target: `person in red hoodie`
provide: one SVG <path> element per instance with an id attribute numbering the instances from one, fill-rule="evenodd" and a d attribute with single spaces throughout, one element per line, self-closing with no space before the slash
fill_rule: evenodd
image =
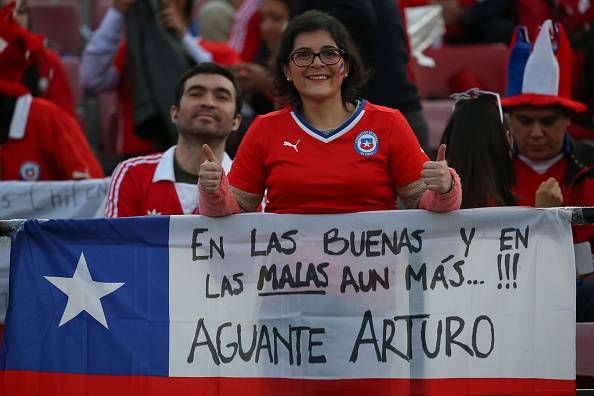
<path id="1" fill-rule="evenodd" d="M 81 179 L 105 176 L 76 120 L 58 106 L 44 99 L 33 97 L 28 88 L 20 82 L 26 67 L 31 64 L 33 58 L 29 54 L 34 54 L 43 49 L 43 43 L 40 38 L 26 31 L 15 21 L 13 13 L 14 3 L 0 9 L 0 180 L 24 180 L 28 181 Z"/>
<path id="2" fill-rule="evenodd" d="M 60 107 L 74 117 L 76 117 L 74 96 L 65 67 L 58 53 L 49 48 L 44 45 L 37 51 L 31 54 L 32 59 L 29 66 L 25 70 L 22 80 L 23 84 L 28 87 L 32 95 L 44 98 Z M 29 8 L 27 0 L 17 0 L 14 12 L 14 19 L 25 29 L 29 29 Z M 0 5 L 6 5 L 12 2 L 7 0 L 0 0 Z"/>

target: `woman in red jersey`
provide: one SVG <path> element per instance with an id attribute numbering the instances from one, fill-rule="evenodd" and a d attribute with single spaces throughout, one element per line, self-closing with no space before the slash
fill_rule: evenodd
<path id="1" fill-rule="evenodd" d="M 359 54 L 344 26 L 330 15 L 317 11 L 308 11 L 292 20 L 284 31 L 273 69 L 274 85 L 278 93 L 287 100 L 288 107 L 256 118 L 242 141 L 228 179 L 208 147 L 204 145 L 206 160 L 201 166 L 199 176 L 201 214 L 216 216 L 255 211 L 267 190 L 266 211 L 274 213 L 341 213 L 395 209 L 398 197 L 407 208 L 420 208 L 444 212 L 459 208 L 461 199 L 460 181 L 454 170 L 448 167 L 445 158 L 445 145 L 440 146 L 437 161 L 430 161 L 421 148 L 411 128 L 399 111 L 371 104 L 358 96 L 367 79 Z"/>

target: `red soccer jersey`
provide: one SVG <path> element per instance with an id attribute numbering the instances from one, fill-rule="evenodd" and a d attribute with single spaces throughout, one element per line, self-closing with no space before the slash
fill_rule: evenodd
<path id="1" fill-rule="evenodd" d="M 105 213 L 105 217 L 123 217 L 153 215 L 179 215 L 193 213 L 198 201 L 198 189 L 197 185 L 175 182 L 174 169 L 175 146 L 162 153 L 132 158 L 119 164 L 113 172 L 108 192 Z M 231 160 L 225 153 L 222 164 L 226 172 L 230 170 Z"/>
<path id="2" fill-rule="evenodd" d="M 239 189 L 250 193 L 263 194 L 267 188 L 266 211 L 274 213 L 341 213 L 365 211 L 388 210 L 396 208 L 396 189 L 418 180 L 424 162 L 428 160 L 409 125 L 399 111 L 362 101 L 355 112 L 345 123 L 330 134 L 325 134 L 312 127 L 296 112 L 288 108 L 257 117 L 243 139 L 229 175 L 230 184 Z"/>
<path id="3" fill-rule="evenodd" d="M 104 177 L 103 171 L 76 120 L 56 105 L 43 99 L 37 98 L 32 98 L 29 93 L 18 98 L 9 131 L 8 140 L 0 145 L 0 180 L 15 180 L 38 181 L 78 179 L 87 177 L 96 178 Z"/>
<path id="4" fill-rule="evenodd" d="M 564 188 L 564 176 L 566 172 L 568 163 L 567 159 L 563 158 L 553 165 L 544 173 L 540 174 L 535 171 L 527 164 L 517 157 L 513 159 L 516 177 L 516 181 L 513 190 L 518 206 L 535 206 L 535 195 L 540 185 L 551 177 L 555 178 L 559 183 L 563 191 Z"/>

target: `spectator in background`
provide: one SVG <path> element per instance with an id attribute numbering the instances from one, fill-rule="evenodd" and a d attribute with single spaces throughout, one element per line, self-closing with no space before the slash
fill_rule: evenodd
<path id="1" fill-rule="evenodd" d="M 278 47 L 282 33 L 288 22 L 290 10 L 290 0 L 262 0 L 260 11 L 260 33 L 262 40 L 259 53 L 253 62 L 241 62 L 233 67 L 251 114 L 259 115 L 267 113 L 275 109 L 275 99 L 272 92 L 271 57 Z M 245 116 L 245 121 L 237 134 L 233 134 L 227 144 L 227 151 L 233 158 L 246 130 L 254 117 Z"/>
<path id="2" fill-rule="evenodd" d="M 25 71 L 22 80 L 23 84 L 28 87 L 32 95 L 36 97 L 41 97 L 57 105 L 74 117 L 76 117 L 74 97 L 67 75 L 65 68 L 59 55 L 54 51 L 48 48 L 44 45 L 30 55 L 32 59 L 29 65 Z M 27 0 L 17 0 L 14 12 L 14 19 L 25 29 L 29 29 L 29 9 Z M 8 0 L 0 0 L 0 5 L 7 5 L 13 1 Z"/>
<path id="3" fill-rule="evenodd" d="M 208 1 L 201 6 L 197 15 L 197 20 L 199 28 L 199 33 L 202 38 L 209 41 L 218 42 L 227 42 L 229 39 L 231 28 L 233 24 L 235 11 L 234 7 L 227 1 L 222 0 L 211 0 L 213 1 Z"/>
<path id="4" fill-rule="evenodd" d="M 43 48 L 42 40 L 23 29 L 14 19 L 13 14 L 14 3 L 0 10 L 0 77 L 0 180 L 27 180 L 25 181 L 80 179 L 105 176 L 76 120 L 70 115 L 56 105 L 42 98 L 33 98 L 28 88 L 21 83 L 24 71 L 32 59 L 28 54 L 35 53 Z"/>
<path id="5" fill-rule="evenodd" d="M 307 10 L 314 9 L 322 10 L 337 18 L 348 29 L 361 53 L 366 66 L 371 70 L 372 74 L 363 92 L 363 96 L 373 103 L 400 110 L 405 117 L 423 146 L 427 145 L 428 126 L 423 114 L 418 89 L 410 80 L 407 67 L 409 58 L 406 35 L 398 9 L 394 0 L 301 0 L 293 2 L 293 8 L 292 15 L 297 15 Z"/>
<path id="6" fill-rule="evenodd" d="M 290 0 L 262 0 L 262 4 L 260 10 L 260 34 L 262 41 L 259 52 L 253 63 L 243 62 L 238 64 L 233 67 L 243 92 L 250 94 L 247 100 L 256 114 L 266 114 L 274 109 L 272 93 L 272 80 L 270 71 L 270 67 L 272 62 L 271 56 L 277 50 L 284 29 L 289 21 L 290 5 Z"/>
<path id="7" fill-rule="evenodd" d="M 238 62 L 239 58 L 233 50 L 223 43 L 215 43 L 194 37 L 188 29 L 193 3 L 189 0 L 165 0 L 160 10 L 153 10 L 154 18 L 150 19 L 158 26 L 148 26 L 139 14 L 149 9 L 150 5 L 146 0 L 114 0 L 98 29 L 92 36 L 83 53 L 81 64 L 81 81 L 87 92 L 94 94 L 106 91 L 117 90 L 120 104 L 123 124 L 123 131 L 117 153 L 127 156 L 164 150 L 174 143 L 177 138 L 175 128 L 169 125 L 168 107 L 173 99 L 164 89 L 151 92 L 142 92 L 143 89 L 150 89 L 144 81 L 138 79 L 138 69 L 150 69 L 152 81 L 159 87 L 165 87 L 168 81 L 180 75 L 191 63 L 213 62 L 228 65 Z M 151 101 L 158 107 L 159 122 L 147 125 L 139 114 L 139 107 Z M 157 32 L 161 49 L 165 48 L 172 57 L 166 56 L 157 49 L 157 45 L 153 41 L 149 47 L 142 44 L 142 29 L 150 29 L 149 33 Z M 129 24 L 134 22 L 135 41 L 133 49 L 127 45 L 127 40 L 122 40 L 125 18 Z M 144 36 L 146 40 L 157 37 L 154 33 L 152 37 Z M 129 38 L 131 30 L 128 25 L 127 33 Z M 169 30 L 170 34 L 165 34 L 163 29 Z M 144 93 L 142 99 L 137 96 Z M 181 71 L 174 75 L 176 70 Z"/>
<path id="8" fill-rule="evenodd" d="M 533 47 L 529 42 L 527 29 L 523 26 L 517 29 L 511 51 L 508 69 L 508 86 L 502 104 L 509 114 L 510 126 L 515 140 L 514 165 L 516 177 L 514 192 L 518 205 L 531 206 L 594 206 L 594 148 L 573 139 L 566 132 L 573 115 L 586 109 L 585 105 L 572 99 L 570 87 L 571 75 L 571 49 L 563 28 L 559 23 L 553 25 L 550 20 L 544 22 Z M 578 287 L 578 320 L 593 317 L 591 292 L 587 291 L 594 286 L 590 283 Z M 594 224 L 573 226 L 574 243 L 589 243 L 591 250 L 594 246 Z M 541 190 L 541 202 L 536 202 L 536 190 Z"/>
<path id="9" fill-rule="evenodd" d="M 475 89 L 452 95 L 455 101 L 454 110 L 443 133 L 441 143 L 446 144 L 449 149 L 446 158 L 449 165 L 457 171 L 461 179 L 463 194 L 461 208 L 471 208 L 497 206 L 512 206 L 517 203 L 512 193 L 514 181 L 514 171 L 511 159 L 511 136 L 504 123 L 499 94 Z"/>
<path id="10" fill-rule="evenodd" d="M 450 146 L 447 156 L 448 163 L 460 174 L 464 193 L 461 208 L 472 208 L 498 206 L 514 206 L 518 203 L 512 192 L 515 182 L 515 174 L 512 159 L 512 149 L 513 139 L 503 115 L 500 97 L 498 93 L 483 91 L 477 88 L 473 88 L 468 91 L 451 95 L 454 100 L 454 110 L 443 133 L 441 143 Z M 561 195 L 561 191 L 554 178 L 549 178 L 539 186 L 535 193 L 534 207 L 552 207 L 561 205 L 557 200 L 551 199 L 551 195 Z M 551 194 L 553 184 L 555 192 Z"/>
<path id="11" fill-rule="evenodd" d="M 364 69 L 357 50 L 345 27 L 334 17 L 318 11 L 309 11 L 294 18 L 285 29 L 274 65 L 274 82 L 277 89 L 293 106 L 256 118 L 241 144 L 228 180 L 217 158 L 212 155 L 208 146 L 204 146 L 206 161 L 200 165 L 199 179 L 201 213 L 210 216 L 223 216 L 241 211 L 252 212 L 256 210 L 266 189 L 266 211 L 274 213 L 340 213 L 395 209 L 398 195 L 408 208 L 422 208 L 438 211 L 450 211 L 459 207 L 461 197 L 460 182 L 454 170 L 450 169 L 445 161 L 445 146 L 440 147 L 438 161 L 429 161 L 403 116 L 396 110 L 374 105 L 359 98 L 358 94 L 365 81 Z"/>
<path id="12" fill-rule="evenodd" d="M 259 11 L 261 4 L 261 0 L 231 0 L 232 5 L 236 8 L 233 25 L 230 33 L 229 44 L 240 56 L 243 61 L 249 62 L 253 61 L 259 49 L 260 43 L 260 18 Z"/>
<path id="13" fill-rule="evenodd" d="M 213 149 L 217 159 L 228 172 L 231 166 L 231 160 L 225 152 L 225 142 L 228 136 L 239 127 L 242 101 L 237 82 L 229 70 L 212 63 L 201 63 L 182 75 L 175 90 L 175 104 L 171 106 L 171 119 L 179 131 L 179 138 L 177 146 L 173 146 L 163 153 L 129 159 L 119 164 L 113 174 L 108 192 L 105 217 L 120 217 L 154 215 L 179 215 L 199 212 L 197 208 L 198 198 L 197 194 L 198 168 L 205 159 L 202 153 L 202 145 L 207 144 Z"/>
<path id="14" fill-rule="evenodd" d="M 439 0 L 435 2 L 443 7 L 443 14 L 446 30 L 444 37 L 445 42 L 451 44 L 503 43 L 508 44 L 511 40 L 516 20 L 513 0 Z"/>

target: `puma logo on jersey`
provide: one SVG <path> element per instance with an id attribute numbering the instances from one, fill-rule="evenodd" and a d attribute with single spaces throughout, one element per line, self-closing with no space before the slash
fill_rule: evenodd
<path id="1" fill-rule="evenodd" d="M 283 142 L 283 146 L 291 147 L 292 148 L 297 152 L 298 152 L 298 147 L 297 147 L 300 142 L 300 140 L 296 140 L 298 141 L 294 144 L 289 142 L 290 141 L 285 141 Z"/>

